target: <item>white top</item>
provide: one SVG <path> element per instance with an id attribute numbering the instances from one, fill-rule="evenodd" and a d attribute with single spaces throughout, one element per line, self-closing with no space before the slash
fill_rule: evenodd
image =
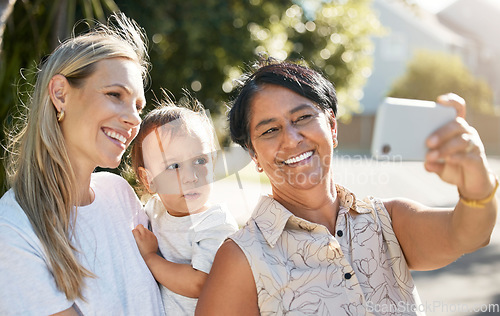
<path id="1" fill-rule="evenodd" d="M 62 311 L 74 305 L 82 315 L 163 315 L 163 308 L 159 291 L 155 281 L 140 255 L 131 230 L 139 223 L 147 226 L 147 218 L 143 212 L 140 203 L 132 189 L 124 179 L 111 173 L 100 172 L 92 174 L 91 186 L 95 193 L 95 200 L 89 205 L 77 208 L 77 215 L 73 245 L 80 251 L 78 257 L 83 266 L 95 274 L 96 278 L 86 278 L 83 293 L 85 300 L 68 301 L 64 293 L 58 290 L 48 264 L 48 258 L 28 219 L 16 200 L 12 189 L 5 194 L 0 201 L 0 315 L 47 315 Z"/>
<path id="2" fill-rule="evenodd" d="M 174 217 L 167 212 L 158 196 L 153 196 L 146 205 L 145 209 L 151 221 L 153 233 L 156 235 L 162 255 L 168 261 L 181 264 L 189 264 L 195 269 L 209 274 L 216 252 L 224 240 L 238 229 L 236 222 L 225 206 L 215 205 L 203 212 L 182 217 Z M 162 285 L 161 292 L 165 310 L 169 315 L 194 315 L 197 299 L 186 297 L 173 292 Z"/>
<path id="3" fill-rule="evenodd" d="M 243 228 L 230 237 L 241 248 L 249 262 L 257 288 L 260 315 L 420 315 L 422 306 L 403 254 L 392 228 L 390 217 L 382 202 L 377 199 L 356 200 L 354 195 L 341 186 L 337 186 L 337 192 L 340 204 L 336 225 L 336 232 L 334 237 L 325 226 L 310 222 L 294 215 L 278 202 L 270 197 L 265 196 L 261 198 L 251 218 Z"/>

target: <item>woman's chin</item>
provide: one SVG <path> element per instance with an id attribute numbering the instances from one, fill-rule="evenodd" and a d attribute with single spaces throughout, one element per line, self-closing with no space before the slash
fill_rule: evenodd
<path id="1" fill-rule="evenodd" d="M 100 168 L 115 169 L 119 167 L 121 161 L 121 157 L 119 157 L 118 160 L 113 160 L 103 163 L 102 162 L 99 166 Z"/>
<path id="2" fill-rule="evenodd" d="M 307 190 L 312 189 L 318 186 L 323 184 L 326 180 L 326 178 L 319 175 L 311 175 L 307 177 L 292 177 L 279 179 L 282 181 L 278 181 L 275 179 L 271 179 L 271 183 L 274 187 L 279 188 L 287 188 L 297 190 Z"/>

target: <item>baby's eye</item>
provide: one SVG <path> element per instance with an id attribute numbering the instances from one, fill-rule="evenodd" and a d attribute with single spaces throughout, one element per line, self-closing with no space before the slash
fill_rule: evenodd
<path id="1" fill-rule="evenodd" d="M 170 164 L 169 167 L 168 165 L 166 169 L 169 170 L 179 169 L 180 167 L 181 166 L 177 163 L 172 163 L 174 164 Z"/>
<path id="2" fill-rule="evenodd" d="M 201 158 L 197 158 L 194 162 L 195 165 L 203 165 L 207 164 L 208 161 L 209 160 L 203 157 L 199 157 Z"/>

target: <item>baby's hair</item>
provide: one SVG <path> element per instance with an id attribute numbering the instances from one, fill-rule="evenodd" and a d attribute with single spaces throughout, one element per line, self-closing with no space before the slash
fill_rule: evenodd
<path id="1" fill-rule="evenodd" d="M 159 103 L 159 106 L 145 115 L 141 124 L 139 132 L 133 143 L 130 155 L 133 172 L 141 184 L 144 185 L 143 180 L 139 175 L 139 168 L 145 168 L 143 149 L 143 143 L 146 137 L 156 129 L 169 123 L 176 128 L 172 131 L 176 134 L 181 133 L 192 135 L 201 129 L 209 139 L 213 155 L 214 157 L 217 149 L 216 144 L 215 130 L 208 117 L 202 104 L 197 99 L 190 96 L 187 96 L 177 103 L 177 104 L 167 97 Z"/>

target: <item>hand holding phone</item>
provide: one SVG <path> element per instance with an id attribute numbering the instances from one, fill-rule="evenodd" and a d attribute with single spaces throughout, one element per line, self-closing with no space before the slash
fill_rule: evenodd
<path id="1" fill-rule="evenodd" d="M 378 109 L 374 129 L 371 152 L 373 157 L 380 159 L 387 158 L 394 160 L 424 161 L 427 150 L 426 139 L 435 131 L 449 122 L 455 119 L 457 115 L 456 110 L 452 107 L 443 106 L 431 101 L 427 101 L 411 99 L 391 98 L 386 98 Z"/>

